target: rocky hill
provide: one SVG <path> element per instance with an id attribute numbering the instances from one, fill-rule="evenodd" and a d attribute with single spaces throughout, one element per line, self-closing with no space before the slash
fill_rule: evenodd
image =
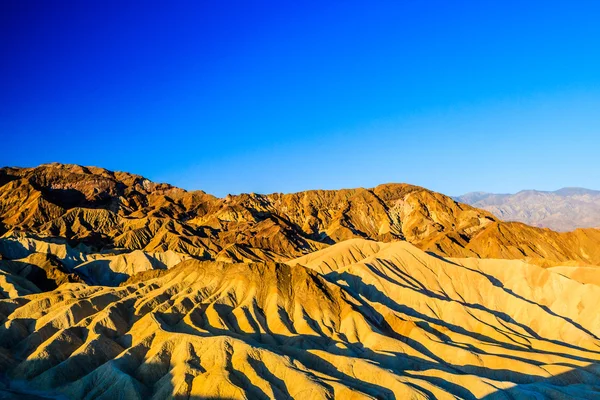
<path id="1" fill-rule="evenodd" d="M 481 192 L 476 192 L 457 197 L 456 200 L 490 212 L 499 218 L 506 221 L 519 221 L 532 226 L 549 228 L 556 231 L 571 231 L 579 228 L 600 227 L 600 191 L 578 188 L 564 188 L 553 192 L 546 191 L 526 190 L 513 194 L 496 194 Z"/>
<path id="2" fill-rule="evenodd" d="M 55 164 L 31 168 L 4 168 L 0 170 L 0 217 L 2 232 L 0 252 L 4 258 L 24 258 L 38 246 L 46 247 L 49 241 L 62 241 L 70 250 L 69 257 L 85 258 L 82 253 L 117 253 L 124 250 L 140 250 L 147 253 L 174 252 L 205 260 L 234 261 L 284 261 L 310 253 L 351 238 L 363 238 L 386 242 L 405 240 L 423 250 L 444 256 L 522 259 L 549 265 L 569 263 L 600 265 L 600 231 L 591 229 L 560 233 L 516 223 L 502 222 L 491 213 L 456 201 L 451 198 L 420 187 L 404 184 L 388 184 L 369 189 L 319 190 L 288 194 L 244 194 L 217 198 L 201 191 L 190 192 L 164 184 L 154 183 L 140 176 L 93 167 Z"/>
<path id="3" fill-rule="evenodd" d="M 600 318 L 596 310 L 600 299 L 600 230 L 586 229 L 560 233 L 515 222 L 503 222 L 487 212 L 419 187 L 403 184 L 380 185 L 375 188 L 260 195 L 248 194 L 218 198 L 200 191 L 190 192 L 130 174 L 74 165 L 49 164 L 34 168 L 3 168 L 0 177 L 0 399 L 194 399 L 375 399 L 409 398 L 428 399 L 600 398 Z"/>

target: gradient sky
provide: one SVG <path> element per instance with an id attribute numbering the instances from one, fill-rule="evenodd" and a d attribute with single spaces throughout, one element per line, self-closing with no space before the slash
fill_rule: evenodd
<path id="1" fill-rule="evenodd" d="M 600 189 L 600 1 L 470 1 L 315 2 L 301 1 L 42 1 L 2 0 L 0 4 L 0 165 L 30 166 L 53 161 L 91 165 L 141 174 L 155 181 L 165 181 L 187 189 L 201 189 L 217 195 L 245 192 L 288 192 L 315 188 L 368 187 L 387 182 L 409 182 L 451 195 L 473 191 L 512 192 L 524 189 L 554 190 L 567 185 Z"/>

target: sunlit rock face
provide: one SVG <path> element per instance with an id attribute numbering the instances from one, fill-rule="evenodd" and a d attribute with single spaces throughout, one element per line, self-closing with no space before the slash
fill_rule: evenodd
<path id="1" fill-rule="evenodd" d="M 476 398 L 598 397 L 600 318 L 597 313 L 600 287 L 519 260 L 445 259 L 428 254 L 405 242 L 384 243 L 355 238 L 283 264 L 274 262 L 240 263 L 188 260 L 166 269 L 134 276 L 118 287 L 90 286 L 83 283 L 65 283 L 53 291 L 25 295 L 0 301 L 1 320 L 0 335 L 3 374 L 12 389 L 35 388 L 48 396 L 59 394 L 72 398 L 161 398 Z"/>
<path id="2" fill-rule="evenodd" d="M 33 251 L 42 252 L 57 240 L 72 250 L 68 257 L 81 258 L 81 253 L 117 253 L 123 250 L 141 250 L 147 253 L 173 252 L 201 259 L 236 262 L 253 261 L 286 261 L 352 238 L 361 238 L 387 242 L 405 240 L 424 250 L 444 256 L 520 259 L 543 265 L 553 266 L 568 263 L 600 265 L 600 230 L 591 229 L 560 233 L 516 223 L 502 222 L 490 213 L 455 201 L 449 197 L 415 186 L 404 184 L 388 184 L 369 189 L 319 190 L 287 194 L 244 194 L 220 199 L 200 191 L 189 192 L 166 184 L 155 184 L 140 176 L 93 167 L 57 164 L 49 164 L 33 168 L 1 168 L 0 176 L 0 254 L 14 259 L 25 257 Z"/>

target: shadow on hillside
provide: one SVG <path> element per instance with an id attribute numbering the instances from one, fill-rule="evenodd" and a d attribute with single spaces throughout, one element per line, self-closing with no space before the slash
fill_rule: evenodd
<path id="1" fill-rule="evenodd" d="M 16 241 L 5 238 L 0 238 L 0 254 L 4 260 L 7 260 L 23 258 L 32 253 L 24 245 Z"/>
<path id="2" fill-rule="evenodd" d="M 115 287 L 128 279 L 130 275 L 120 272 L 113 271 L 111 267 L 111 260 L 107 259 L 99 259 L 91 261 L 83 267 L 79 267 L 74 268 L 74 272 L 78 274 L 88 285 L 92 285 L 111 286 Z"/>
<path id="3" fill-rule="evenodd" d="M 501 281 L 493 276 L 480 270 L 469 268 L 463 265 L 454 262 L 444 258 L 443 257 L 431 252 L 426 253 L 445 262 L 481 275 L 487 279 L 492 285 L 501 289 L 506 293 L 518 299 L 541 308 L 547 313 L 551 315 L 562 319 L 569 324 L 591 336 L 598 340 L 600 338 L 571 319 L 567 317 L 557 314 L 548 307 L 537 303 L 524 297 L 505 287 Z"/>
<path id="4" fill-rule="evenodd" d="M 350 290 L 355 298 L 362 296 L 373 303 L 379 303 L 388 307 L 397 312 L 421 319 L 426 322 L 438 325 L 460 334 L 466 335 L 478 340 L 508 347 L 515 350 L 523 350 L 522 347 L 507 344 L 477 333 L 472 333 L 459 326 L 453 325 L 445 321 L 425 315 L 405 305 L 396 303 L 373 285 L 364 283 L 360 277 L 345 272 L 339 273 L 334 271 L 328 275 L 327 279 L 339 285 L 344 290 Z M 576 350 L 599 354 L 600 352 L 587 349 L 562 341 L 542 337 L 528 326 L 517 321 L 508 314 L 504 312 L 491 309 L 479 304 L 462 301 L 431 291 L 403 271 L 397 268 L 393 268 L 395 272 L 402 276 L 402 282 L 380 273 L 378 269 L 368 264 L 364 265 L 380 278 L 401 287 L 421 294 L 433 299 L 450 302 L 455 302 L 468 309 L 483 311 L 502 321 L 518 327 L 524 331 L 531 338 Z M 559 318 L 593 338 L 598 339 L 594 334 L 569 318 L 557 314 L 548 308 L 523 297 L 504 287 L 502 283 L 497 279 L 480 271 L 470 269 L 461 265 L 449 262 L 459 267 L 484 275 L 495 286 L 499 287 L 511 296 L 517 299 L 539 307 L 551 316 Z M 445 341 L 448 337 L 438 332 L 436 336 Z M 569 356 L 580 361 L 591 361 L 581 357 Z M 421 327 L 429 330 L 428 324 Z M 368 307 L 364 301 L 363 306 Z M 340 285 L 340 281 L 345 284 Z"/>
<path id="5" fill-rule="evenodd" d="M 70 273 L 60 265 L 48 265 L 47 269 L 31 263 L 21 261 L 9 260 L 0 260 L 0 269 L 10 274 L 26 279 L 42 291 L 50 291 L 55 289 L 63 283 L 72 282 L 80 282 L 79 278 L 76 274 Z"/>
<path id="6" fill-rule="evenodd" d="M 412 372 L 436 370 L 458 375 L 474 375 L 492 380 L 509 381 L 519 385 L 534 385 L 541 382 L 545 385 L 559 380 L 548 381 L 542 377 L 518 372 L 510 369 L 511 361 L 519 361 L 535 365 L 542 364 L 532 360 L 511 355 L 499 355 L 506 359 L 506 369 L 495 369 L 473 365 L 454 365 L 451 360 L 441 359 L 421 344 L 392 330 L 382 316 L 371 310 L 363 315 L 374 315 L 376 320 L 370 319 L 376 330 L 402 341 L 436 362 L 432 362 L 418 357 L 396 352 L 376 353 L 358 343 L 351 343 L 346 340 L 338 341 L 326 336 L 319 327 L 318 323 L 304 313 L 304 318 L 318 335 L 305 335 L 287 336 L 270 333 L 267 325 L 257 322 L 267 333 L 246 333 L 241 330 L 233 313 L 233 307 L 221 304 L 214 308 L 223 319 L 228 329 L 220 329 L 204 326 L 210 333 L 206 336 L 229 336 L 243 341 L 251 346 L 271 351 L 298 361 L 317 373 L 333 377 L 354 390 L 379 398 L 393 398 L 393 394 L 388 388 L 360 380 L 341 371 L 334 365 L 315 354 L 314 350 L 320 350 L 339 356 L 359 358 L 400 375 L 410 376 Z M 476 398 L 467 388 L 462 387 L 451 381 L 440 377 L 419 375 L 418 378 L 466 399 Z M 159 314 L 157 319 L 164 330 L 174 332 L 184 331 L 176 316 Z M 528 349 L 541 354 L 560 356 L 583 362 L 597 363 L 597 359 L 573 356 L 563 353 L 557 353 Z M 447 336 L 426 324 L 419 325 L 443 340 L 449 345 L 463 348 L 461 343 L 453 343 Z M 479 335 L 480 339 L 502 346 L 508 345 Z M 436 320 L 430 322 L 444 327 L 443 321 Z M 272 375 L 262 375 L 269 382 L 273 382 Z M 565 364 L 574 369 L 580 370 L 575 364 Z M 526 351 L 523 347 L 514 346 L 515 350 Z M 477 337 L 478 335 L 461 330 L 465 334 Z M 486 353 L 476 348 L 471 348 L 470 351 Z M 449 328 L 458 329 L 454 325 Z M 596 380 L 599 375 L 593 375 Z"/>
<path id="7" fill-rule="evenodd" d="M 119 354 L 120 360 L 115 358 L 118 354 L 109 354 L 92 364 L 81 355 L 71 356 L 70 368 L 61 368 L 70 371 L 65 375 L 58 375 L 68 383 L 77 382 L 87 385 L 74 398 L 80 398 L 79 394 L 98 389 L 109 390 L 112 382 L 116 385 L 124 385 L 123 373 L 127 375 L 126 381 L 132 385 L 116 388 L 121 394 L 135 399 L 134 392 L 128 393 L 126 388 L 137 387 L 139 399 L 149 398 L 158 393 L 171 394 L 171 398 L 183 400 L 218 399 L 228 399 L 224 397 L 209 397 L 185 394 L 173 394 L 180 390 L 182 382 L 191 385 L 195 375 L 175 376 L 172 367 L 144 361 L 145 354 L 134 355 L 133 349 L 128 349 Z M 358 344 L 353 344 L 354 349 L 335 352 L 321 337 L 301 335 L 293 340 L 289 337 L 276 337 L 279 345 L 266 345 L 248 335 L 229 335 L 257 348 L 265 349 L 289 357 L 294 362 L 299 362 L 311 370 L 306 372 L 310 379 L 318 380 L 325 392 L 333 394 L 333 388 L 319 376 L 326 375 L 357 392 L 369 395 L 377 399 L 394 399 L 394 393 L 388 388 L 358 379 L 339 370 L 333 365 L 310 351 L 317 349 L 322 350 L 327 349 L 332 353 L 366 359 L 384 368 L 390 364 L 376 361 L 383 356 L 374 357 Z M 585 367 L 574 367 L 570 371 L 548 378 L 511 371 L 510 379 L 515 385 L 507 389 L 498 389 L 482 398 L 488 400 L 521 398 L 528 395 L 543 398 L 552 394 L 568 398 L 577 396 L 581 398 L 600 398 L 600 388 L 597 384 L 600 378 L 600 365 L 595 364 Z M 435 395 L 417 382 L 427 382 L 460 398 L 473 400 L 477 398 L 469 389 L 440 376 L 422 375 L 418 371 L 433 370 L 444 371 L 455 375 L 476 374 L 483 378 L 490 376 L 489 369 L 480 367 L 477 371 L 462 372 L 445 362 L 448 368 L 403 354 L 385 355 L 399 365 L 392 371 L 400 377 L 414 378 L 407 385 L 420 392 L 427 398 L 436 399 Z M 232 353 L 223 365 L 229 381 L 239 389 L 239 394 L 251 399 L 289 399 L 294 397 L 290 390 L 290 383 L 276 375 L 277 371 L 268 369 L 262 360 L 249 357 L 248 364 L 270 389 L 268 393 L 253 383 L 247 374 L 236 369 L 231 362 Z M 64 399 L 69 397 L 59 395 L 63 390 L 39 388 L 30 383 L 12 386 L 7 390 L 0 390 L 0 399 Z M 139 374 L 142 369 L 152 372 L 153 379 L 142 379 Z M 191 359 L 190 364 L 201 374 L 208 372 L 199 365 L 195 366 Z M 36 360 L 25 361 L 25 369 L 29 363 L 35 364 Z M 210 336 L 222 336 L 216 333 Z M 589 386 L 583 388 L 582 383 Z"/>
<path id="8" fill-rule="evenodd" d="M 33 184 L 36 189 L 41 191 L 46 199 L 54 204 L 66 209 L 69 209 L 77 207 L 88 208 L 106 208 L 111 203 L 112 199 L 111 195 L 106 192 L 98 191 L 93 199 L 88 199 L 85 194 L 76 189 L 62 188 L 50 188 L 40 185 Z"/>
<path id="9" fill-rule="evenodd" d="M 522 339 L 532 338 L 563 347 L 565 352 L 545 350 L 502 341 L 424 314 L 406 305 L 397 303 L 372 285 L 364 283 L 360 277 L 345 272 L 328 274 L 327 279 L 336 283 L 356 301 L 355 307 L 371 326 L 372 330 L 404 343 L 422 357 L 398 351 L 376 352 L 358 342 L 351 342 L 340 332 L 323 332 L 331 328 L 319 323 L 305 311 L 301 317 L 316 334 L 296 334 L 292 318 L 284 308 L 279 308 L 277 316 L 293 335 L 283 335 L 272 332 L 266 322 L 267 316 L 256 302 L 251 305 L 255 318 L 246 310 L 246 317 L 254 333 L 245 332 L 240 326 L 230 304 L 215 304 L 214 308 L 226 328 L 217 328 L 208 324 L 202 306 L 186 314 L 175 311 L 161 312 L 153 310 L 153 316 L 162 329 L 175 337 L 185 334 L 200 337 L 225 337 L 241 341 L 254 348 L 268 351 L 308 368 L 298 370 L 320 385 L 326 393 L 333 394 L 333 381 L 338 382 L 357 392 L 379 399 L 393 399 L 395 394 L 377 379 L 367 382 L 353 368 L 342 370 L 330 359 L 326 359 L 319 351 L 338 356 L 360 359 L 366 363 L 355 367 L 381 368 L 374 373 L 392 373 L 400 377 L 414 378 L 408 385 L 430 398 L 436 398 L 424 385 L 429 384 L 462 398 L 471 400 L 477 398 L 471 388 L 458 385 L 456 376 L 475 375 L 493 385 L 495 381 L 507 381 L 515 384 L 511 388 L 494 392 L 485 397 L 489 400 L 521 398 L 527 394 L 541 396 L 560 393 L 563 397 L 600 398 L 600 366 L 596 352 L 572 344 L 540 337 L 536 332 L 514 320 L 510 315 L 480 305 L 455 300 L 429 290 L 410 277 L 404 275 L 402 281 L 378 274 L 381 279 L 387 279 L 395 284 L 437 300 L 457 302 L 464 307 L 486 312 L 498 319 L 523 329 Z M 195 374 L 176 375 L 169 357 L 166 363 L 151 363 L 146 360 L 149 349 L 134 343 L 128 329 L 147 312 L 136 314 L 131 306 L 124 303 L 122 313 L 130 313 L 122 318 L 128 327 L 118 330 L 96 330 L 98 346 L 91 357 L 78 353 L 78 345 L 66 348 L 50 360 L 51 364 L 40 368 L 41 359 L 30 358 L 37 346 L 58 331 L 32 334 L 34 320 L 24 319 L 10 327 L 0 319 L 0 338 L 11 338 L 0 342 L 0 347 L 10 347 L 15 359 L 0 364 L 0 368 L 9 374 L 20 361 L 19 370 L 31 372 L 29 388 L 34 388 L 37 376 L 51 368 L 56 374 L 54 389 L 75 382 L 89 382 L 89 391 L 118 384 L 139 389 L 139 398 L 149 398 L 159 391 L 167 394 L 176 392 L 180 385 L 191 385 L 196 376 L 208 373 L 201 364 L 202 354 L 195 354 L 184 362 Z M 489 348 L 497 348 L 497 368 L 460 364 L 454 360 L 440 357 L 421 343 L 392 329 L 387 319 L 369 304 L 381 304 L 399 314 L 406 316 L 435 340 L 462 351 L 467 350 L 476 355 L 490 355 Z M 253 374 L 237 370 L 232 361 L 233 349 L 226 356 L 222 369 L 226 372 L 229 382 L 240 389 L 242 394 L 251 399 L 266 399 L 271 395 L 255 384 L 257 377 L 267 384 L 275 399 L 290 399 L 295 393 L 278 370 L 270 370 L 259 355 L 246 357 Z M 510 368 L 515 362 L 521 362 L 543 370 L 541 362 L 524 357 L 529 353 L 563 358 L 562 366 L 572 369 L 550 378 L 519 372 Z M 449 331 L 487 345 L 487 352 L 481 348 L 452 341 Z M 206 399 L 211 397 L 175 395 L 175 399 Z M 83 337 L 88 333 L 86 327 L 69 327 L 81 331 Z M 581 354 L 568 354 L 567 349 L 578 350 Z M 507 350 L 520 351 L 522 355 L 508 354 Z M 581 368 L 577 363 L 590 363 Z M 38 393 L 39 398 L 51 398 Z"/>
<path id="10" fill-rule="evenodd" d="M 403 354 L 375 355 L 357 343 L 349 344 L 349 350 L 335 349 L 335 341 L 318 336 L 300 335 L 295 338 L 270 334 L 278 344 L 264 344 L 260 335 L 246 335 L 238 334 L 221 335 L 216 331 L 209 336 L 229 336 L 241 340 L 254 347 L 265 349 L 298 361 L 320 375 L 325 374 L 354 390 L 381 399 L 394 399 L 392 391 L 382 386 L 360 380 L 341 371 L 324 359 L 311 352 L 311 350 L 326 350 L 334 354 L 366 359 L 384 368 L 394 365 L 393 372 L 400 376 L 410 377 L 428 382 L 463 399 L 476 399 L 475 395 L 468 389 L 439 376 L 418 375 L 418 371 L 433 370 L 444 371 L 453 374 L 475 374 L 483 378 L 490 377 L 498 378 L 498 371 L 485 368 L 469 366 L 452 366 L 448 360 L 440 360 L 441 365 Z M 83 381 L 87 374 L 96 374 L 90 381 L 101 385 L 103 378 L 123 383 L 121 374 L 126 373 L 135 385 L 139 387 L 140 398 L 148 398 L 156 393 L 157 387 L 152 386 L 160 381 L 161 393 L 172 393 L 177 389 L 173 384 L 172 370 L 168 366 L 144 362 L 143 354 L 137 362 L 132 361 L 136 356 L 126 350 L 119 355 L 129 359 L 127 363 L 114 360 L 118 354 L 107 354 L 104 358 L 96 353 L 94 362 L 90 363 L 86 356 L 78 355 L 72 356 L 69 363 L 61 369 L 70 373 L 59 375 L 68 382 Z M 519 398 L 526 393 L 538 393 L 542 395 L 551 391 L 576 394 L 584 389 L 576 385 L 571 388 L 570 383 L 576 384 L 582 381 L 582 374 L 589 375 L 583 381 L 593 385 L 593 378 L 598 382 L 599 365 L 576 369 L 551 378 L 547 378 L 510 371 L 510 375 L 504 377 L 517 385 L 512 388 L 495 392 L 485 397 L 490 400 Z M 249 357 L 249 364 L 259 377 L 269 384 L 275 399 L 287 399 L 292 397 L 286 382 L 266 367 L 262 360 Z M 267 399 L 271 396 L 250 381 L 247 375 L 235 369 L 229 358 L 224 367 L 228 373 L 231 383 L 239 388 L 248 399 Z M 18 386 L 6 393 L 0 390 L 0 399 L 26 398 L 37 399 L 53 398 L 58 392 L 50 390 L 43 391 L 30 384 L 26 388 Z M 159 375 L 151 381 L 141 379 L 137 374 L 143 366 L 147 370 L 151 369 Z M 431 392 L 413 382 L 410 386 L 431 398 L 435 398 Z M 207 397 L 183 395 L 174 395 L 174 399 L 185 399 L 198 400 L 212 398 Z M 333 389 L 323 379 L 323 388 L 330 393 Z M 25 361 L 24 369 L 27 369 L 27 363 L 35 363 L 36 359 Z M 201 366 L 196 366 L 200 373 L 204 373 Z M 315 379 L 319 379 L 313 373 L 307 371 Z M 115 375 L 106 375 L 113 369 Z M 589 398 L 591 392 L 585 392 Z"/>
<path id="11" fill-rule="evenodd" d="M 484 400 L 508 400 L 524 398 L 528 398 L 569 399 L 573 398 L 582 399 L 600 399 L 600 364 L 593 364 L 588 366 L 576 368 L 549 378 L 541 379 L 529 384 L 518 384 L 506 389 L 499 389 L 481 398 Z"/>

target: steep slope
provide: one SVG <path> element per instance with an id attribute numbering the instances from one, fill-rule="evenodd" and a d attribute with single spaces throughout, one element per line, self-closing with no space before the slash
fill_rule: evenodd
<path id="1" fill-rule="evenodd" d="M 139 250 L 136 250 L 131 252 L 122 254 L 107 256 L 100 256 L 77 266 L 74 270 L 86 282 L 93 285 L 116 286 L 125 281 L 130 277 L 141 272 L 155 270 L 165 270 L 174 266 L 191 257 L 171 251 L 154 253 L 146 253 Z"/>
<path id="2" fill-rule="evenodd" d="M 522 222 L 535 227 L 545 227 L 557 231 L 570 231 L 579 228 L 600 227 L 600 191 L 578 188 L 564 188 L 553 192 L 532 190 L 526 190 L 513 194 L 496 194 L 481 192 L 470 193 L 457 197 L 456 200 L 489 211 L 502 220 Z"/>
<path id="3" fill-rule="evenodd" d="M 143 271 L 165 270 L 178 264 L 184 260 L 192 258 L 189 254 L 175 252 L 170 250 L 153 252 L 120 250 L 109 249 L 102 252 L 95 252 L 92 248 L 81 245 L 72 248 L 65 239 L 55 238 L 32 237 L 22 234 L 0 239 L 0 252 L 8 255 L 7 259 L 0 259 L 0 271 L 8 275 L 21 277 L 27 280 L 41 291 L 52 290 L 65 283 L 74 282 L 84 282 L 91 285 L 117 286 L 130 277 Z M 16 297 L 18 292 L 11 291 L 14 295 L 8 297 Z"/>
<path id="4" fill-rule="evenodd" d="M 31 253 L 25 258 L 14 260 L 0 260 L 0 270 L 7 274 L 23 277 L 29 281 L 41 290 L 52 290 L 65 283 L 82 281 L 78 275 L 69 272 L 59 258 L 49 253 Z"/>
<path id="5" fill-rule="evenodd" d="M 570 232 L 559 233 L 550 230 L 531 227 L 521 223 L 511 222 L 505 223 L 497 222 L 489 225 L 462 248 L 446 248 L 438 253 L 456 257 L 471 256 L 487 258 L 523 259 L 539 264 L 548 266 L 565 264 L 578 265 L 600 265 L 600 229 L 580 229 Z"/>
<path id="6" fill-rule="evenodd" d="M 522 261 L 463 259 L 446 260 L 427 254 L 406 242 L 378 243 L 355 238 L 286 264 L 270 263 L 229 263 L 188 260 L 154 278 L 112 288 L 69 283 L 54 291 L 0 301 L 0 366 L 12 391 L 35 388 L 46 395 L 61 394 L 74 398 L 91 397 L 99 399 L 120 398 L 362 398 L 466 399 L 561 398 L 598 398 L 600 318 L 597 314 L 600 286 L 587 285 Z"/>

